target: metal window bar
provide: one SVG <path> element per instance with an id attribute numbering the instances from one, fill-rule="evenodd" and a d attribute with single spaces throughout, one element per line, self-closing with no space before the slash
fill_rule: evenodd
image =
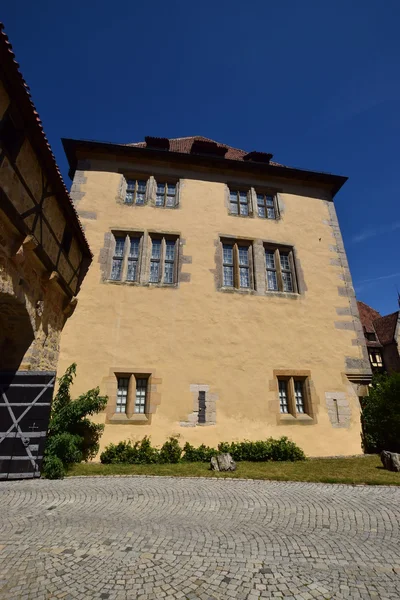
<path id="1" fill-rule="evenodd" d="M 144 414 L 146 409 L 147 385 L 149 381 L 145 378 L 138 378 L 136 381 L 136 391 L 134 411 L 135 413 Z"/>
<path id="2" fill-rule="evenodd" d="M 128 258 L 128 263 L 127 274 L 126 281 L 136 281 L 138 276 L 138 265 L 140 249 L 140 237 L 130 237 L 130 246 Z"/>
<path id="3" fill-rule="evenodd" d="M 165 247 L 165 251 L 164 274 L 164 283 L 170 284 L 174 283 L 175 257 L 175 250 L 176 242 L 173 240 L 166 240 Z"/>
<path id="4" fill-rule="evenodd" d="M 150 264 L 150 283 L 158 283 L 160 279 L 160 270 L 161 254 L 161 250 L 162 240 L 158 238 L 152 240 L 152 248 Z"/>
<path id="5" fill-rule="evenodd" d="M 265 249 L 266 267 L 266 275 L 267 289 L 271 291 L 278 291 L 278 286 L 277 271 L 275 259 L 275 252 L 269 249 Z"/>
<path id="6" fill-rule="evenodd" d="M 285 380 L 279 380 L 279 392 L 280 412 L 286 415 L 289 411 L 288 404 L 288 388 L 287 381 Z"/>
<path id="7" fill-rule="evenodd" d="M 291 267 L 290 262 L 290 257 L 289 252 L 285 252 L 279 251 L 280 258 L 281 272 L 282 276 L 283 290 L 285 292 L 293 292 L 293 280 Z"/>
<path id="8" fill-rule="evenodd" d="M 129 378 L 123 378 L 118 378 L 117 398 L 116 405 L 116 413 L 126 413 L 127 398 L 128 396 Z"/>
<path id="9" fill-rule="evenodd" d="M 113 258 L 112 262 L 111 277 L 112 280 L 121 280 L 125 243 L 125 237 L 119 236 L 115 238 L 115 249 Z"/>
<path id="10" fill-rule="evenodd" d="M 233 244 L 227 244 L 223 243 L 223 285 L 227 287 L 234 287 L 234 265 Z"/>
<path id="11" fill-rule="evenodd" d="M 304 401 L 303 386 L 303 381 L 299 380 L 295 380 L 294 383 L 295 397 L 295 401 L 296 411 L 299 413 L 304 413 L 305 411 Z"/>
<path id="12" fill-rule="evenodd" d="M 239 268 L 239 280 L 240 288 L 250 288 L 250 280 L 249 257 L 249 248 L 246 246 L 238 246 Z"/>
<path id="13" fill-rule="evenodd" d="M 128 179 L 127 182 L 127 189 L 125 199 L 125 204 L 131 204 L 142 205 L 145 203 L 146 185 L 146 180 L 136 180 Z"/>

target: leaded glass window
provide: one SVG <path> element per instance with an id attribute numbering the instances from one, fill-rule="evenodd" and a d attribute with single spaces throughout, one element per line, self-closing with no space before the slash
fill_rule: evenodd
<path id="1" fill-rule="evenodd" d="M 280 251 L 280 260 L 282 275 L 283 291 L 288 292 L 293 292 L 293 288 L 292 275 L 290 261 L 289 252 L 284 252 Z"/>
<path id="2" fill-rule="evenodd" d="M 234 287 L 234 269 L 233 244 L 223 244 L 223 285 L 227 287 Z"/>
<path id="3" fill-rule="evenodd" d="M 307 415 L 312 418 L 312 408 L 310 394 L 308 384 L 308 380 L 306 376 L 297 377 L 284 374 L 286 375 L 278 378 L 278 387 L 280 412 L 284 414 L 290 413 L 295 418 L 301 418 L 301 415 Z"/>
<path id="4" fill-rule="evenodd" d="M 266 262 L 266 270 L 267 290 L 278 290 L 277 272 L 275 258 L 275 252 L 266 248 L 265 252 Z"/>
<path id="5" fill-rule="evenodd" d="M 125 413 L 126 411 L 129 383 L 129 378 L 125 377 L 120 377 L 122 378 L 118 378 L 117 390 L 116 413 Z"/>
<path id="6" fill-rule="evenodd" d="M 160 207 L 164 206 L 172 208 L 176 206 L 176 201 L 177 187 L 175 183 L 157 183 L 156 200 L 156 206 Z"/>
<path id="7" fill-rule="evenodd" d="M 248 194 L 246 191 L 234 190 L 230 190 L 230 213 L 234 215 L 249 216 L 249 211 Z"/>
<path id="8" fill-rule="evenodd" d="M 280 412 L 285 414 L 289 412 L 288 399 L 288 384 L 287 380 L 279 380 L 279 396 L 280 408 Z"/>
<path id="9" fill-rule="evenodd" d="M 148 382 L 147 378 L 136 378 L 136 390 L 134 410 L 135 413 L 144 414 L 146 409 L 146 404 L 147 388 Z"/>
<path id="10" fill-rule="evenodd" d="M 129 281 L 137 281 L 138 273 L 138 266 L 140 247 L 140 237 L 130 237 L 130 245 L 128 259 L 127 275 L 126 280 Z"/>
<path id="11" fill-rule="evenodd" d="M 287 248 L 273 248 L 268 245 L 265 248 L 266 272 L 266 283 L 267 290 L 291 293 L 297 292 L 297 285 L 295 277 L 294 264 L 293 249 Z"/>
<path id="12" fill-rule="evenodd" d="M 164 265 L 164 283 L 174 283 L 174 276 L 175 254 L 175 250 L 176 242 L 173 240 L 166 240 L 165 262 Z"/>
<path id="13" fill-rule="evenodd" d="M 249 260 L 249 248 L 246 246 L 238 246 L 239 264 L 239 279 L 241 288 L 250 288 Z"/>
<path id="14" fill-rule="evenodd" d="M 161 244 L 162 240 L 152 238 L 152 248 L 150 266 L 150 282 L 155 283 L 159 282 L 160 269 L 161 253 Z"/>
<path id="15" fill-rule="evenodd" d="M 125 203 L 128 204 L 144 205 L 145 203 L 147 182 L 145 180 L 141 180 L 127 179 L 127 189 L 125 199 Z"/>
<path id="16" fill-rule="evenodd" d="M 257 194 L 257 204 L 258 216 L 262 218 L 272 219 L 276 219 L 277 215 L 274 196 L 267 194 Z"/>
<path id="17" fill-rule="evenodd" d="M 296 411 L 299 413 L 304 413 L 305 411 L 304 407 L 303 386 L 303 381 L 301 380 L 294 380 L 295 400 Z"/>
<path id="18" fill-rule="evenodd" d="M 115 236 L 115 249 L 113 258 L 112 262 L 111 275 L 111 280 L 121 280 L 122 274 L 122 270 L 124 254 L 125 242 L 125 236 Z"/>

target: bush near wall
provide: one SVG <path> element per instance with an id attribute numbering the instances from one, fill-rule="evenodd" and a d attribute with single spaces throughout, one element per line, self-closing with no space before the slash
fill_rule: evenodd
<path id="1" fill-rule="evenodd" d="M 390 375 L 375 375 L 368 395 L 362 399 L 362 412 L 361 416 L 362 428 L 362 440 L 365 453 L 377 453 L 383 450 L 394 452 L 400 452 L 400 373 L 394 373 Z"/>
<path id="2" fill-rule="evenodd" d="M 269 438 L 265 441 L 247 442 L 221 442 L 217 449 L 202 445 L 196 448 L 187 442 L 182 449 L 177 438 L 173 437 L 169 438 L 160 449 L 151 446 L 150 439 L 146 436 L 140 441 L 124 441 L 117 444 L 109 444 L 101 454 L 100 459 L 103 464 L 118 464 L 122 463 L 135 464 L 192 462 L 209 462 L 211 457 L 221 452 L 229 452 L 235 461 L 252 461 L 256 462 L 267 461 L 294 461 L 305 460 L 305 454 L 296 444 L 285 437 L 278 439 Z"/>

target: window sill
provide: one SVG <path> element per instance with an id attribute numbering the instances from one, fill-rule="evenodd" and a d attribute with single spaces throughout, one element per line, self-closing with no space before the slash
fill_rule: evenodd
<path id="1" fill-rule="evenodd" d="M 265 293 L 266 296 L 276 297 L 283 298 L 291 299 L 295 299 L 299 298 L 300 294 L 296 292 L 286 292 L 276 291 L 266 290 Z"/>
<path id="2" fill-rule="evenodd" d="M 141 423 L 145 423 L 149 422 L 149 417 L 145 414 L 139 413 L 135 413 L 129 416 L 125 413 L 115 413 L 109 418 L 109 422 L 115 424 L 124 424 Z"/>
<path id="3" fill-rule="evenodd" d="M 247 288 L 241 288 L 225 287 L 223 286 L 219 288 L 219 291 L 225 293 L 237 293 L 247 295 L 251 295 L 255 294 L 256 290 Z"/>
<path id="4" fill-rule="evenodd" d="M 115 285 L 124 285 L 138 287 L 138 286 L 143 287 L 151 287 L 170 288 L 174 288 L 178 287 L 178 283 L 166 284 L 168 283 L 153 283 L 147 282 L 143 283 L 135 281 L 126 281 L 107 279 L 103 282 L 105 283 Z"/>
<path id="5" fill-rule="evenodd" d="M 297 413 L 296 416 L 289 413 L 280 413 L 279 420 L 281 424 L 314 424 L 314 419 L 310 415 L 301 413 Z"/>
<path id="6" fill-rule="evenodd" d="M 243 218 L 247 219 L 250 218 L 254 218 L 254 216 L 253 214 L 245 215 L 237 214 L 229 212 L 228 215 L 231 216 L 239 218 Z"/>

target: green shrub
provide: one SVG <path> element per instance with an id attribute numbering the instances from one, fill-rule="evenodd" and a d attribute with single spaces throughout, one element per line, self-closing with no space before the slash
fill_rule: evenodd
<path id="1" fill-rule="evenodd" d="M 378 375 L 374 376 L 369 395 L 363 398 L 361 418 L 362 426 L 362 440 L 364 451 L 368 453 L 376 453 L 385 450 L 400 453 L 400 373 L 395 373 L 391 375 Z"/>
<path id="2" fill-rule="evenodd" d="M 232 458 L 236 461 L 240 461 L 263 462 L 271 460 L 276 461 L 292 461 L 305 460 L 305 454 L 297 445 L 286 437 L 282 437 L 278 439 L 269 438 L 264 441 L 257 441 L 253 442 L 249 441 L 227 443 L 229 442 L 221 442 L 218 446 L 219 452 L 227 452 L 231 454 Z"/>
<path id="3" fill-rule="evenodd" d="M 284 437 L 277 439 L 270 438 L 264 441 L 248 442 L 221 442 L 216 450 L 203 444 L 196 448 L 187 441 L 182 451 L 177 438 L 171 437 L 164 444 L 160 450 L 151 446 L 150 439 L 146 436 L 143 440 L 134 442 L 128 441 L 116 444 L 109 444 L 101 454 L 100 459 L 103 464 L 129 463 L 133 464 L 166 463 L 176 463 L 180 461 L 191 462 L 207 462 L 219 452 L 229 452 L 235 461 L 251 461 L 255 462 L 270 461 L 290 461 L 305 460 L 304 452 L 293 442 Z"/>
<path id="4" fill-rule="evenodd" d="M 186 441 L 183 451 L 182 461 L 189 462 L 209 462 L 212 456 L 215 456 L 219 451 L 203 444 L 196 448 Z"/>
<path id="5" fill-rule="evenodd" d="M 71 400 L 70 388 L 76 373 L 76 364 L 72 364 L 59 379 L 59 389 L 53 400 L 43 463 L 43 472 L 46 477 L 53 479 L 63 477 L 68 466 L 74 463 L 88 460 L 97 454 L 99 447 L 99 440 L 104 429 L 104 425 L 94 423 L 86 417 L 96 414 L 104 409 L 107 403 L 107 397 L 100 395 L 99 388 L 90 390 L 75 400 Z"/>
<path id="6" fill-rule="evenodd" d="M 52 455 L 47 455 L 45 463 L 45 475 L 47 479 L 61 479 L 64 477 L 65 473 L 64 465 L 61 459 L 56 456 Z"/>
<path id="7" fill-rule="evenodd" d="M 182 449 L 179 444 L 177 437 L 171 437 L 163 445 L 160 451 L 159 458 L 161 463 L 178 463 L 181 457 Z"/>
<path id="8" fill-rule="evenodd" d="M 144 464 L 159 463 L 160 451 L 156 448 L 151 446 L 150 437 L 145 436 L 139 444 L 138 442 L 138 462 Z"/>

